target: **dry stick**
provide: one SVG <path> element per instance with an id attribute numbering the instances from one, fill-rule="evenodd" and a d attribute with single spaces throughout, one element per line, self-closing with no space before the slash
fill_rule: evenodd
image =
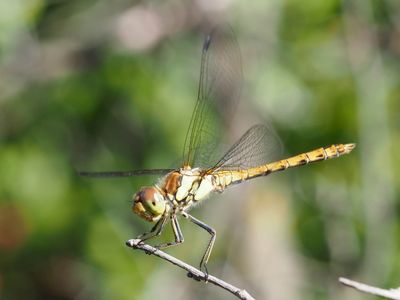
<path id="1" fill-rule="evenodd" d="M 233 294 L 240 299 L 247 300 L 255 300 L 246 290 L 238 288 L 222 280 L 211 275 L 207 275 L 201 271 L 186 263 L 185 263 L 178 259 L 156 248 L 144 243 L 139 239 L 131 239 L 126 242 L 126 245 L 134 249 L 139 249 L 144 251 L 148 254 L 152 254 L 173 264 L 189 272 L 188 275 L 189 277 L 193 277 L 195 280 L 209 282 L 226 290 Z"/>
<path id="2" fill-rule="evenodd" d="M 377 296 L 379 296 L 387 298 L 387 299 L 400 300 L 400 289 L 391 289 L 387 290 L 367 285 L 367 284 L 357 282 L 346 278 L 340 277 L 339 282 L 345 285 L 356 289 L 363 292 L 371 294 Z"/>

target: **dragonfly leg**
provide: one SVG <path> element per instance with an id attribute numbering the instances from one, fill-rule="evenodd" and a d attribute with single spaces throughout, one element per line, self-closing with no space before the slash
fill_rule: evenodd
<path id="1" fill-rule="evenodd" d="M 206 276 L 206 282 L 207 280 L 208 274 L 207 263 L 209 259 L 216 237 L 216 230 L 209 226 L 203 222 L 195 218 L 189 214 L 185 212 L 181 213 L 184 217 L 188 219 L 195 224 L 207 231 L 211 236 L 210 240 L 207 246 L 205 253 L 204 253 L 200 263 L 200 270 L 203 271 L 203 269 Z"/>
<path id="2" fill-rule="evenodd" d="M 146 232 L 138 236 L 137 239 L 140 239 L 142 243 L 143 242 L 147 240 L 157 236 L 161 234 L 162 231 L 165 226 L 167 219 L 166 217 L 163 217 L 155 224 L 149 232 Z"/>
<path id="3" fill-rule="evenodd" d="M 175 239 L 175 241 L 171 242 L 165 243 L 155 246 L 155 248 L 162 249 L 168 248 L 169 247 L 178 245 L 184 242 L 184 238 L 177 219 L 176 215 L 172 215 L 171 218 L 171 223 Z"/>

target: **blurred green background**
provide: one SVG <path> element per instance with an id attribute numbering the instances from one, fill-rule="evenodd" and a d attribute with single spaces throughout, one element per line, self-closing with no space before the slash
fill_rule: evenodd
<path id="1" fill-rule="evenodd" d="M 336 283 L 340 275 L 388 288 L 400 286 L 400 153 L 400 2 L 396 0 L 320 1 L 265 1 L 203 0 L 184 1 L 28 0 L 4 1 L 0 1 L 0 299 L 232 299 L 231 295 L 221 289 L 187 279 L 185 272 L 161 260 L 127 248 L 124 242 L 149 229 L 150 225 L 131 213 L 130 202 L 133 193 L 142 185 L 152 185 L 157 178 L 90 179 L 78 177 L 73 169 L 93 171 L 172 167 L 179 161 L 187 126 L 196 98 L 202 41 L 210 24 L 225 22 L 232 24 L 242 51 L 245 86 L 232 131 L 226 134 L 233 141 L 254 123 L 269 123 L 277 130 L 288 155 L 335 143 L 357 142 L 357 147 L 351 155 L 261 178 L 231 189 L 193 210 L 193 215 L 215 228 L 219 234 L 209 264 L 210 273 L 247 290 L 258 299 L 368 299 Z M 208 238 L 208 234 L 183 220 L 181 224 L 186 244 L 166 251 L 197 266 Z M 162 239 L 172 239 L 169 228 Z"/>

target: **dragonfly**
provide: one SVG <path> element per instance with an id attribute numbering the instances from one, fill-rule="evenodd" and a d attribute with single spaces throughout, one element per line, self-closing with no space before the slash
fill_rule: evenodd
<path id="1" fill-rule="evenodd" d="M 133 212 L 145 220 L 154 224 L 151 230 L 136 237 L 143 242 L 160 235 L 168 222 L 171 224 L 175 240 L 155 246 L 160 249 L 178 245 L 185 241 L 178 220 L 179 215 L 192 222 L 209 233 L 210 237 L 205 251 L 200 262 L 200 269 L 208 275 L 207 264 L 216 239 L 216 230 L 190 214 L 190 210 L 214 192 L 222 192 L 227 188 L 249 180 L 291 168 L 338 157 L 351 152 L 355 147 L 355 143 L 337 144 L 320 148 L 280 160 L 269 160 L 272 145 L 277 143 L 277 137 L 269 127 L 262 124 L 257 124 L 248 129 L 236 143 L 218 160 L 212 161 L 212 155 L 215 151 L 219 139 L 218 124 L 222 127 L 223 121 L 219 123 L 215 119 L 224 119 L 240 96 L 242 81 L 242 70 L 240 49 L 234 34 L 231 28 L 215 28 L 206 36 L 202 49 L 199 85 L 195 107 L 191 117 L 185 140 L 181 167 L 174 169 L 155 169 L 124 171 L 100 172 L 79 172 L 80 176 L 97 177 L 122 177 L 152 175 L 162 176 L 154 185 L 142 187 L 133 195 L 132 206 Z"/>

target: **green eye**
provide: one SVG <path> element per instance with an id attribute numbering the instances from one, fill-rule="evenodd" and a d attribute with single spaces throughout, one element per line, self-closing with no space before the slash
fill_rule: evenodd
<path id="1" fill-rule="evenodd" d="M 132 208 L 133 212 L 137 214 L 141 217 L 148 221 L 152 222 L 156 221 L 163 215 L 167 208 L 166 201 L 160 193 L 155 187 L 144 187 L 139 191 L 135 194 L 133 203 Z"/>
<path id="2" fill-rule="evenodd" d="M 156 216 L 161 214 L 164 213 L 165 209 L 165 202 L 161 195 L 160 195 L 157 193 L 155 193 L 153 197 L 149 199 L 146 199 L 143 204 L 144 204 L 145 208 L 151 213 Z"/>

